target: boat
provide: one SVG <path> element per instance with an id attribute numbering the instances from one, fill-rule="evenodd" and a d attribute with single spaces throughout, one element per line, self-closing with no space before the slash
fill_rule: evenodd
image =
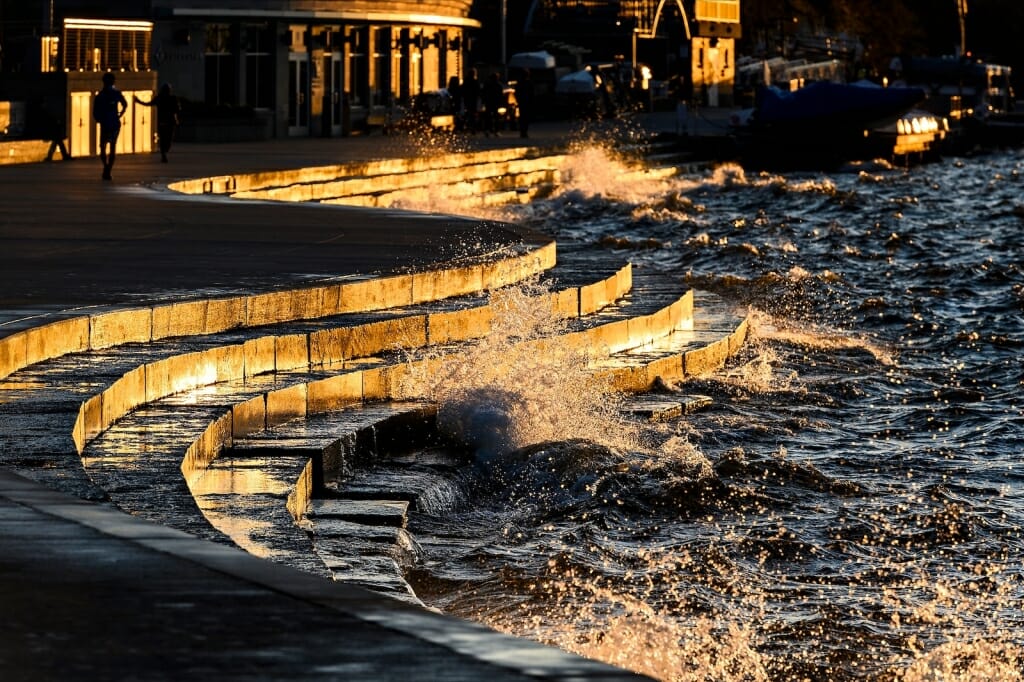
<path id="1" fill-rule="evenodd" d="M 1008 66 L 964 58 L 944 57 L 905 57 L 900 59 L 901 75 L 904 82 L 923 89 L 927 96 L 921 107 L 949 120 L 952 127 L 949 149 L 954 153 L 967 153 L 979 148 L 1015 147 L 1024 144 L 1024 112 L 1015 111 L 1015 99 L 1011 82 L 1012 69 Z"/>
<path id="2" fill-rule="evenodd" d="M 780 168 L 809 167 L 819 168 L 838 165 L 847 161 L 886 156 L 886 149 L 877 143 L 883 138 L 874 133 L 896 123 L 900 118 L 926 97 L 923 89 L 904 87 L 884 87 L 865 81 L 847 84 L 828 81 L 819 81 L 790 92 L 771 86 L 761 88 L 757 94 L 754 107 L 748 115 L 740 118 L 734 128 L 741 156 L 748 165 Z"/>

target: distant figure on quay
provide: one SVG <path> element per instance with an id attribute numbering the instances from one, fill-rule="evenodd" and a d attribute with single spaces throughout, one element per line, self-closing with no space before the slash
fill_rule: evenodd
<path id="1" fill-rule="evenodd" d="M 111 180 L 111 172 L 116 158 L 116 146 L 121 127 L 121 120 L 128 107 L 127 101 L 122 93 L 114 86 L 115 78 L 114 73 L 108 72 L 102 75 L 103 88 L 96 96 L 93 103 L 93 117 L 100 127 L 100 155 L 103 167 L 102 179 Z"/>
<path id="2" fill-rule="evenodd" d="M 534 107 L 534 86 L 529 69 L 523 69 L 522 75 L 517 81 L 514 89 L 518 112 L 518 120 L 520 135 L 521 138 L 527 138 Z"/>
<path id="3" fill-rule="evenodd" d="M 170 83 L 164 83 L 157 95 L 148 102 L 144 101 L 135 96 L 134 102 L 146 107 L 156 107 L 157 119 L 158 143 L 161 154 L 161 161 L 166 164 L 169 160 L 167 155 L 171 148 L 174 136 L 180 121 L 181 106 L 178 97 L 172 94 L 172 89 Z"/>

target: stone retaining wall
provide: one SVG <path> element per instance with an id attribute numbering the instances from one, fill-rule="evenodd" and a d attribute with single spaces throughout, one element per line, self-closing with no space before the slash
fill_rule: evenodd
<path id="1" fill-rule="evenodd" d="M 346 363 L 398 348 L 413 349 L 429 345 L 482 337 L 489 331 L 492 313 L 488 304 L 462 310 L 406 316 L 359 325 L 320 330 L 308 333 L 258 337 L 243 342 L 169 357 L 139 367 L 125 374 L 103 391 L 81 404 L 73 431 L 73 440 L 80 455 L 87 444 L 128 412 L 142 405 L 176 393 L 219 382 L 241 379 L 266 373 L 335 365 L 344 367 Z M 608 278 L 587 286 L 551 293 L 548 304 L 565 318 L 592 314 L 625 295 L 632 287 L 632 267 L 626 265 Z M 354 380 L 332 377 L 323 388 L 315 388 L 312 400 L 317 407 L 343 404 L 350 399 L 360 400 L 384 397 L 382 386 L 392 380 L 397 368 L 381 368 L 375 373 L 370 370 L 360 374 L 358 395 L 344 392 L 355 388 Z M 291 400 L 264 402 L 262 421 L 263 427 L 270 426 L 282 415 L 287 415 Z M 423 290 L 438 295 L 443 292 L 435 278 L 424 277 L 431 285 Z M 514 265 L 506 271 L 492 273 L 493 278 L 510 277 L 518 271 Z M 455 288 L 475 283 L 476 277 L 456 278 Z M 415 299 L 415 279 L 409 283 L 409 296 Z M 246 414 L 245 423 L 260 421 Z M 330 392 L 340 386 L 343 392 L 336 395 Z M 388 297 L 370 297 L 374 302 Z"/>
<path id="2" fill-rule="evenodd" d="M 402 379 L 412 367 L 439 360 L 427 360 L 403 365 L 356 370 L 343 382 L 337 376 L 302 384 L 306 391 L 296 391 L 294 386 L 267 392 L 262 395 L 266 405 L 292 403 L 287 412 L 297 416 L 317 414 L 346 405 L 377 400 L 407 399 L 402 390 Z M 693 294 L 692 290 L 669 306 L 650 315 L 637 317 L 644 322 L 638 327 L 642 332 L 634 339 L 623 338 L 628 320 L 618 321 L 554 339 L 546 339 L 532 343 L 540 344 L 566 341 L 584 347 L 595 347 L 611 337 L 620 350 L 643 346 L 656 338 L 666 336 L 677 330 L 693 328 Z M 234 415 L 233 409 L 210 424 L 203 434 L 188 447 L 182 465 L 183 476 L 190 485 L 205 473 L 206 466 L 226 447 L 230 447 L 234 438 L 243 438 L 264 429 L 258 419 L 248 419 L 245 425 L 225 429 L 220 420 Z M 648 390 L 659 376 L 665 379 L 677 379 L 686 376 L 684 359 L 688 353 L 651 362 L 639 367 L 610 368 L 599 373 L 610 378 L 617 390 L 633 392 Z M 311 480 L 314 464 L 309 464 L 302 483 L 290 494 L 288 506 L 297 519 L 323 482 Z M 733 332 L 711 346 L 728 348 L 741 346 L 746 333 L 746 319 Z M 726 356 L 715 352 L 703 357 L 708 363 L 719 360 L 724 364 Z M 273 426 L 268 406 L 265 423 L 266 428 Z M 260 404 L 258 398 L 247 402 Z"/>
<path id="3" fill-rule="evenodd" d="M 236 328 L 258 326 L 305 319 L 314 319 L 345 313 L 377 310 L 474 293 L 519 282 L 553 267 L 556 259 L 555 242 L 550 242 L 498 261 L 466 265 L 411 274 L 221 299 L 208 299 L 111 311 L 65 319 L 18 332 L 0 339 L 0 380 L 27 366 L 66 354 L 110 347 L 133 342 L 148 342 L 170 337 L 212 334 Z"/>

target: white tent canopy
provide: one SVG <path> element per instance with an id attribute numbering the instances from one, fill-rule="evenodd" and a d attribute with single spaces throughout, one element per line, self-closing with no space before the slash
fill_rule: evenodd
<path id="1" fill-rule="evenodd" d="M 571 73 L 559 79 L 555 86 L 555 92 L 561 94 L 594 94 L 597 87 L 596 80 L 589 70 L 582 70 Z"/>

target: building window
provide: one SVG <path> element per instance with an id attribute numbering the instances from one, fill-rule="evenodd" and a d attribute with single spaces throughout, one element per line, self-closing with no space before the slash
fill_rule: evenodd
<path id="1" fill-rule="evenodd" d="M 141 21 L 127 21 L 76 19 L 64 19 L 64 70 L 69 71 L 146 71 L 150 69 L 149 56 L 151 52 L 152 23 Z"/>
<path id="2" fill-rule="evenodd" d="M 205 102 L 212 105 L 235 103 L 237 74 L 231 47 L 231 24 L 207 24 L 205 52 Z"/>
<path id="3" fill-rule="evenodd" d="M 244 101 L 246 105 L 262 108 L 273 108 L 274 80 L 274 73 L 272 57 L 273 42 L 273 33 L 267 24 L 248 24 L 243 27 L 245 51 L 245 86 Z"/>
<path id="4" fill-rule="evenodd" d="M 391 28 L 387 27 L 372 29 L 374 47 L 372 55 L 372 63 L 370 74 L 371 97 L 373 105 L 385 105 L 388 101 L 390 78 Z"/>
<path id="5" fill-rule="evenodd" d="M 346 75 L 347 97 L 352 106 L 366 106 L 369 95 L 369 72 L 368 55 L 369 29 L 365 27 L 350 29 L 348 36 L 348 66 Z"/>
<path id="6" fill-rule="evenodd" d="M 740 15 L 739 0 L 697 0 L 695 11 L 696 19 L 701 20 L 732 23 L 739 23 L 740 19 Z"/>

